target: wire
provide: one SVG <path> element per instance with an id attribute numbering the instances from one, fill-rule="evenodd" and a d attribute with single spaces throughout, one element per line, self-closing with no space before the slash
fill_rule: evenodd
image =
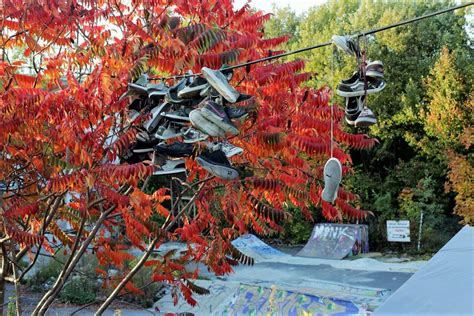
<path id="1" fill-rule="evenodd" d="M 335 107 L 334 100 L 334 89 L 332 89 L 331 96 L 331 109 L 330 136 L 330 155 L 332 159 L 335 156 L 333 155 L 334 149 L 334 105 Z M 335 53 L 336 48 L 334 45 L 332 49 L 331 66 L 331 84 L 335 86 L 334 77 L 334 62 L 336 51 Z"/>
<path id="2" fill-rule="evenodd" d="M 359 38 L 368 35 L 373 34 L 412 23 L 442 14 L 463 8 L 473 5 L 474 1 L 466 3 L 453 7 L 433 12 L 428 14 L 385 26 L 367 31 L 358 33 L 351 36 Z M 234 69 L 248 66 L 263 62 L 281 58 L 292 55 L 327 46 L 331 45 L 333 43 L 331 41 L 291 51 L 276 55 L 271 56 L 228 67 L 224 68 L 227 70 L 231 70 Z M 177 75 L 173 76 L 163 77 L 150 77 L 149 80 L 155 80 L 178 79 L 191 77 L 195 76 L 199 76 L 202 74 L 200 73 L 195 74 Z"/>

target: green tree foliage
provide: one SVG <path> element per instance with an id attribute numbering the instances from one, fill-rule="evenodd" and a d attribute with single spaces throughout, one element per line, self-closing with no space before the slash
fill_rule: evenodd
<path id="1" fill-rule="evenodd" d="M 289 40 L 284 46 L 286 48 L 293 48 L 300 40 L 300 36 L 299 32 L 300 28 L 300 23 L 301 19 L 295 12 L 291 11 L 289 6 L 283 8 L 279 8 L 274 5 L 273 7 L 274 13 L 274 18 L 267 22 L 265 26 L 265 34 L 267 38 L 275 38 L 280 36 L 289 35 L 292 37 Z"/>
<path id="2" fill-rule="evenodd" d="M 436 241 L 426 247 L 434 249 L 442 245 L 459 227 L 456 223 L 460 219 L 452 215 L 455 204 L 464 203 L 461 212 L 458 206 L 455 212 L 465 217 L 463 211 L 473 203 L 468 199 L 473 178 L 468 176 L 468 171 L 472 169 L 472 155 L 468 157 L 470 148 L 462 145 L 458 138 L 472 138 L 466 129 L 472 125 L 472 105 L 469 101 L 474 75 L 474 53 L 468 31 L 469 27 L 468 9 L 449 13 L 372 35 L 360 41 L 361 48 L 366 50 L 369 59 L 384 61 L 387 86 L 383 92 L 369 97 L 367 103 L 377 116 L 379 123 L 366 132 L 381 139 L 381 144 L 369 152 L 352 151 L 352 157 L 356 167 L 354 173 L 342 180 L 362 197 L 362 208 L 373 210 L 377 217 L 371 222 L 371 246 L 385 247 L 385 220 L 407 217 L 413 221 L 418 219 L 412 215 L 423 208 L 429 215 L 425 224 L 433 231 L 442 229 L 447 234 L 439 234 Z M 349 35 L 373 29 L 456 5 L 454 1 L 429 1 L 349 0 L 341 1 L 331 0 L 326 4 L 315 7 L 299 17 L 284 11 L 278 11 L 268 27 L 270 35 L 281 35 L 292 29 L 298 37 L 285 49 L 295 49 L 329 41 L 332 35 Z M 351 75 L 356 65 L 354 58 L 330 47 L 306 52 L 297 56 L 306 58 L 308 70 L 316 74 L 311 84 L 327 83 L 334 88 L 338 81 Z M 336 101 L 344 107 L 344 99 L 338 97 Z M 463 160 L 457 164 L 453 162 L 456 157 Z M 422 197 L 424 189 L 430 197 Z M 456 150 L 449 155 L 448 148 Z M 426 237 L 431 234 L 427 228 Z"/>

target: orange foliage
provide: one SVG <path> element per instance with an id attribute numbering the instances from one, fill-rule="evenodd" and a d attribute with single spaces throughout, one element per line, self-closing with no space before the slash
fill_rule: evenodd
<path id="1" fill-rule="evenodd" d="M 57 200 L 58 211 L 48 231 L 68 247 L 76 237 L 82 242 L 102 212 L 113 211 L 100 228 L 92 244 L 101 263 L 123 267 L 124 262 L 134 258 L 124 250 L 132 246 L 142 250 L 151 236 L 158 236 L 161 242 L 178 239 L 195 244 L 184 252 L 152 262 L 154 281 L 166 281 L 180 290 L 189 304 L 195 304 L 192 293 L 200 290 L 184 280 L 197 278 L 197 274 L 188 272 L 182 268 L 190 260 L 201 261 L 217 274 L 230 273 L 237 262 L 250 264 L 254 262 L 230 246 L 230 240 L 252 227 L 257 233 L 270 234 L 281 229 L 278 223 L 292 217 L 283 207 L 289 203 L 300 207 L 307 218 L 311 220 L 310 206 L 321 205 L 323 214 L 327 219 L 341 221 L 343 216 L 362 220 L 368 214 L 350 205 L 357 197 L 342 190 L 335 206 L 320 201 L 321 168 L 331 153 L 330 126 L 333 119 L 335 140 L 333 152 L 348 168 L 350 156 L 343 151 L 347 148 L 364 149 L 372 147 L 376 141 L 364 135 L 349 135 L 340 128 L 344 112 L 334 104 L 334 118 L 331 114 L 329 88 L 304 88 L 299 85 L 311 77 L 303 71 L 305 61 L 275 62 L 236 69 L 231 84 L 238 84 L 238 91 L 256 96 L 245 105 L 254 107 L 255 115 L 241 126 L 241 134 L 231 141 L 245 149 L 244 155 L 234 158 L 234 165 L 246 171 L 250 178 L 227 182 L 217 179 L 208 180 L 196 197 L 196 217 L 183 213 L 178 221 L 162 203 L 169 198 L 165 187 L 151 195 L 144 194 L 138 184 L 154 173 L 155 166 L 144 163 L 117 165 L 118 161 L 136 139 L 138 119 L 131 125 L 125 122 L 127 99 L 120 99 L 128 83 L 146 72 L 161 74 L 180 74 L 190 69 L 196 73 L 204 66 L 218 68 L 224 63 L 234 64 L 268 56 L 268 52 L 288 40 L 287 36 L 265 40 L 261 28 L 270 15 L 252 11 L 248 5 L 234 12 L 231 0 L 174 0 L 172 14 L 167 1 L 136 0 L 127 2 L 85 0 L 57 1 L 26 1 L 4 0 L 0 12 L 0 49 L 26 48 L 20 60 L 0 60 L 0 190 L 4 191 L 1 217 L 3 237 L 8 236 L 29 249 L 41 243 L 47 249 L 52 249 L 39 227 Z M 190 157 L 186 163 L 189 173 L 188 181 L 203 180 L 207 175 Z M 83 236 L 69 236 L 59 224 L 67 222 L 76 234 L 83 218 L 86 222 Z M 174 226 L 159 226 L 156 217 L 166 224 L 173 222 Z M 31 64 L 31 56 L 42 56 L 34 59 L 36 64 Z M 138 292 L 130 283 L 127 289 Z"/>

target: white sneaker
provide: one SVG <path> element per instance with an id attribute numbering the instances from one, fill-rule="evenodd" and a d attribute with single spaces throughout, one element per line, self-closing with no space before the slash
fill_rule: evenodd
<path id="1" fill-rule="evenodd" d="M 189 116 L 190 120 L 193 126 L 197 128 L 206 134 L 210 136 L 216 137 L 221 136 L 225 136 L 225 131 L 210 121 L 208 120 L 201 114 L 200 109 L 196 109 L 190 112 Z"/>
<path id="2" fill-rule="evenodd" d="M 202 75 L 206 78 L 210 85 L 222 95 L 228 102 L 232 103 L 236 102 L 240 94 L 237 90 L 228 83 L 227 78 L 223 75 L 221 71 L 217 70 L 213 70 L 204 66 L 201 70 Z"/>
<path id="3" fill-rule="evenodd" d="M 358 56 L 360 55 L 360 50 L 356 42 L 352 38 L 344 36 L 334 35 L 331 38 L 332 43 L 336 45 L 339 49 L 343 50 L 346 54 Z"/>
<path id="4" fill-rule="evenodd" d="M 162 140 L 166 140 L 182 136 L 183 135 L 182 132 L 176 130 L 176 128 L 170 126 L 168 127 L 160 126 L 155 134 L 155 137 Z"/>
<path id="5" fill-rule="evenodd" d="M 211 143 L 210 149 L 211 147 L 213 151 L 219 149 L 223 151 L 228 158 L 233 157 L 231 156 L 239 155 L 243 154 L 243 149 L 239 147 L 235 146 L 227 141 L 219 141 L 221 142 L 217 142 Z"/>
<path id="6" fill-rule="evenodd" d="M 191 127 L 187 128 L 183 128 L 181 131 L 183 135 L 183 142 L 186 143 L 193 143 L 206 140 L 207 139 L 209 135 L 205 134 L 202 132 L 198 130 Z"/>
<path id="7" fill-rule="evenodd" d="M 161 166 L 161 168 L 157 170 L 152 174 L 156 175 L 167 175 L 186 172 L 185 164 L 184 160 L 180 159 L 176 159 L 178 160 L 167 160 L 165 164 Z"/>
<path id="8" fill-rule="evenodd" d="M 373 125 L 377 123 L 377 121 L 376 117 L 373 113 L 368 107 L 364 107 L 362 111 L 359 115 L 355 121 L 355 126 L 358 127 L 365 127 Z"/>
<path id="9" fill-rule="evenodd" d="M 330 158 L 326 163 L 324 167 L 324 184 L 325 182 L 324 188 L 322 192 L 322 199 L 327 202 L 332 203 L 336 200 L 337 196 L 337 192 L 339 187 L 339 185 L 342 179 L 342 166 L 340 162 L 337 158 Z"/>

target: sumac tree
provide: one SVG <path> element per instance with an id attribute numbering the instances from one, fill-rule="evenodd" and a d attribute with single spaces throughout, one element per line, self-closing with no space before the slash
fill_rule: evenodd
<path id="1" fill-rule="evenodd" d="M 247 5 L 235 11 L 231 0 L 175 0 L 136 0 L 125 3 L 104 0 L 28 1 L 5 0 L 0 10 L 0 50 L 0 136 L 1 244 L 4 267 L 2 280 L 18 283 L 35 263 L 41 248 L 54 253 L 59 246 L 64 247 L 68 258 L 52 289 L 46 293 L 34 311 L 34 315 L 43 315 L 54 300 L 82 256 L 92 248 L 103 266 L 116 266 L 120 272 L 119 281 L 107 284 L 116 289 L 96 313 L 101 314 L 122 289 L 139 292 L 129 280 L 144 265 L 153 267 L 153 281 L 168 283 L 177 290 L 172 291 L 175 301 L 180 291 L 190 305 L 196 304 L 192 294 L 204 292 L 192 282 L 200 275 L 198 270 L 190 271 L 186 264 L 192 261 L 203 263 L 216 274 L 230 273 L 235 262 L 250 264 L 254 261 L 233 248 L 230 241 L 250 229 L 259 234 L 270 234 L 281 230 L 279 223 L 291 217 L 285 206 L 291 204 L 300 208 L 309 221 L 312 217 L 310 207 L 320 205 L 327 220 L 341 221 L 344 217 L 362 219 L 368 214 L 356 208 L 357 197 L 341 188 L 336 206 L 320 202 L 322 167 L 330 154 L 330 123 L 334 121 L 334 154 L 345 165 L 344 172 L 350 172 L 350 157 L 344 150 L 349 147 L 363 149 L 373 146 L 375 141 L 364 135 L 347 134 L 341 126 L 342 110 L 336 106 L 332 118 L 330 108 L 331 91 L 327 88 L 303 88 L 300 84 L 308 80 L 312 74 L 303 72 L 305 63 L 301 60 L 284 63 L 274 62 L 236 69 L 232 82 L 241 92 L 254 95 L 255 116 L 239 126 L 241 134 L 230 141 L 244 149 L 245 153 L 232 162 L 243 171 L 240 179 L 227 182 L 211 177 L 190 158 L 186 163 L 192 200 L 198 210 L 192 217 L 186 207 L 179 210 L 165 208 L 162 203 L 170 198 L 168 188 L 164 187 L 151 194 L 144 194 L 144 186 L 156 167 L 150 163 L 116 164 L 135 138 L 138 125 L 126 125 L 128 99 L 119 97 L 127 90 L 127 84 L 145 72 L 154 75 L 181 74 L 190 69 L 197 73 L 203 66 L 217 68 L 224 64 L 234 64 L 279 53 L 273 49 L 288 40 L 287 36 L 265 39 L 262 26 L 271 16 L 251 10 Z M 152 251 L 169 240 L 180 240 L 194 246 L 181 253 L 152 256 Z M 123 262 L 134 259 L 130 247 L 144 251 L 136 266 L 128 271 Z M 32 264 L 19 272 L 16 262 L 28 254 Z M 106 279 L 106 268 L 97 270 Z M 65 222 L 71 229 L 63 230 Z"/>

